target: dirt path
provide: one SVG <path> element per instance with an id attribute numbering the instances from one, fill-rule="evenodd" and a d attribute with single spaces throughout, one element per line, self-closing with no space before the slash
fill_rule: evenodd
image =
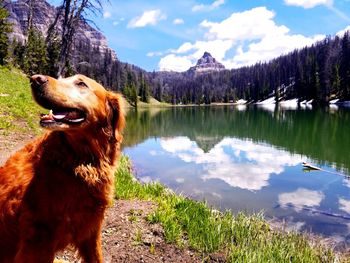
<path id="1" fill-rule="evenodd" d="M 172 262 L 177 263 L 186 262 L 203 262 L 197 253 L 185 248 L 181 249 L 172 244 L 167 244 L 164 239 L 163 228 L 159 225 L 153 224 L 149 224 L 146 219 L 147 215 L 152 212 L 155 207 L 153 202 L 133 200 L 135 201 L 118 200 L 108 211 L 105 220 L 104 228 L 102 233 L 103 237 L 103 250 L 104 262 L 108 263 L 115 262 L 140 262 L 151 263 Z M 69 262 L 79 262 L 76 254 L 72 249 L 68 249 L 61 253 L 58 258 L 66 260 Z M 206 262 L 223 262 L 225 261 L 210 260 Z"/>
<path id="2" fill-rule="evenodd" d="M 10 131 L 5 133 L 5 132 L 0 130 L 0 166 L 4 164 L 7 159 L 14 153 L 18 150 L 25 146 L 25 145 L 35 137 L 35 135 L 28 133 Z"/>

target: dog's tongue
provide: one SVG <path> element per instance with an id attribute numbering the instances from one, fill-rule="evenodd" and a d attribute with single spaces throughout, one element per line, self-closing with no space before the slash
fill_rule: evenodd
<path id="1" fill-rule="evenodd" d="M 59 122 L 63 122 L 78 123 L 84 121 L 84 116 L 83 118 L 82 114 L 77 111 L 57 111 L 49 110 L 51 111 L 47 114 L 42 114 L 41 117 L 41 121 L 44 122 L 55 122 L 55 121 Z"/>
<path id="2" fill-rule="evenodd" d="M 55 112 L 57 111 L 52 111 L 52 116 L 55 120 L 60 121 L 66 121 L 76 123 L 83 121 L 84 119 L 78 111 L 65 111 L 59 112 L 61 111 Z"/>
<path id="3" fill-rule="evenodd" d="M 60 112 L 56 112 L 50 111 L 50 113 L 52 113 L 54 119 L 61 120 L 63 119 L 71 113 L 69 112 L 64 112 L 66 111 Z"/>

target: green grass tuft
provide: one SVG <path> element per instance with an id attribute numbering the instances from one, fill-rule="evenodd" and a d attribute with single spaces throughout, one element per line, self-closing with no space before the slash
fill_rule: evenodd
<path id="1" fill-rule="evenodd" d="M 29 78 L 20 71 L 16 69 L 4 67 L 0 66 L 0 131 L 5 132 L 12 130 L 17 130 L 22 131 L 28 129 L 33 132 L 38 132 L 39 129 L 37 124 L 40 108 L 34 101 L 31 94 Z"/>
<path id="2" fill-rule="evenodd" d="M 115 175 L 117 179 L 115 184 L 115 188 L 118 189 L 116 193 L 117 198 L 124 199 L 138 199 L 153 200 L 153 198 L 161 196 L 165 190 L 165 187 L 158 183 L 154 183 L 142 185 L 134 178 L 131 171 L 131 167 L 129 159 L 123 156 L 119 162 L 119 168 Z"/>
<path id="3" fill-rule="evenodd" d="M 313 244 L 303 235 L 293 232 L 288 233 L 271 229 L 261 213 L 250 216 L 240 213 L 233 215 L 229 212 L 222 213 L 211 209 L 203 202 L 194 201 L 174 193 L 158 183 L 142 184 L 135 180 L 128 157 L 123 156 L 120 161 L 119 169 L 116 174 L 116 198 L 127 199 L 141 199 L 154 201 L 157 205 L 157 209 L 147 217 L 149 222 L 162 224 L 167 242 L 175 243 L 181 246 L 186 245 L 202 253 L 203 257 L 213 252 L 225 253 L 228 262 L 308 262 L 312 263 L 319 262 L 347 262 L 345 258 L 335 255 L 333 251 L 319 244 Z"/>

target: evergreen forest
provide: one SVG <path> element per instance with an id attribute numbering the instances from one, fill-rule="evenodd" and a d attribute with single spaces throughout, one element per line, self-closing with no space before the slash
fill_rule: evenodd
<path id="1" fill-rule="evenodd" d="M 0 0 L 0 64 L 14 66 L 19 68 L 29 75 L 39 73 L 57 77 L 57 72 L 64 76 L 80 73 L 95 79 L 107 88 L 123 93 L 131 105 L 137 106 L 138 101 L 148 102 L 151 96 L 159 101 L 175 104 L 205 104 L 225 102 L 234 102 L 241 98 L 251 102 L 257 102 L 273 96 L 278 100 L 296 98 L 300 100 L 313 100 L 313 104 L 324 105 L 336 98 L 345 101 L 350 100 L 350 31 L 340 36 L 328 36 L 323 40 L 312 45 L 281 56 L 267 62 L 260 62 L 254 65 L 235 69 L 201 73 L 189 70 L 184 72 L 148 72 L 136 66 L 120 61 L 109 52 L 102 52 L 99 47 L 85 41 L 67 43 L 66 51 L 62 51 L 64 44 L 61 25 L 54 21 L 47 36 L 43 36 L 33 22 L 29 21 L 26 33 L 26 40 L 23 44 L 15 39 L 10 39 L 11 25 L 7 19 L 6 1 Z M 77 17 L 80 23 L 67 22 L 68 32 L 74 35 L 75 30 L 69 31 L 69 27 L 77 27 L 81 23 L 88 23 L 81 14 L 75 14 L 73 9 L 71 13 Z M 64 0 L 63 5 L 69 6 L 70 0 Z M 91 1 L 85 0 L 80 2 L 83 4 Z"/>

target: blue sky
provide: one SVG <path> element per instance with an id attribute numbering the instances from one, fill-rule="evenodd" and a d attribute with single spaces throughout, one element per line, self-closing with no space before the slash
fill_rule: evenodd
<path id="1" fill-rule="evenodd" d="M 182 71 L 186 70 L 200 58 L 204 51 L 208 51 L 227 68 L 235 68 L 246 65 L 250 65 L 258 61 L 265 61 L 295 49 L 311 44 L 327 35 L 334 35 L 350 26 L 350 0 L 248 0 L 244 1 L 234 0 L 182 0 L 172 1 L 154 0 L 150 1 L 130 0 L 112 0 L 104 6 L 103 15 L 92 18 L 107 38 L 110 47 L 114 49 L 120 60 L 137 65 L 149 71 L 156 70 L 167 70 Z"/>

